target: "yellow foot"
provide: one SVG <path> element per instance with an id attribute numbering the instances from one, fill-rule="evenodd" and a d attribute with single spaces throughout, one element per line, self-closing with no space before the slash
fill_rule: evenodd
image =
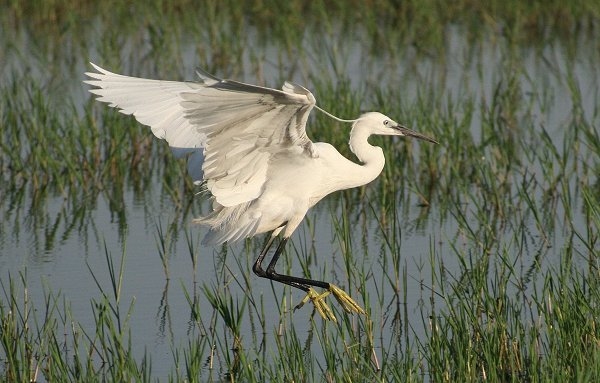
<path id="1" fill-rule="evenodd" d="M 338 287 L 332 284 L 329 284 L 329 289 L 321 294 L 317 293 L 313 288 L 310 288 L 306 296 L 294 309 L 298 309 L 310 300 L 314 304 L 315 308 L 324 319 L 331 320 L 336 322 L 337 320 L 329 306 L 325 303 L 324 298 L 331 294 L 336 298 L 346 312 L 353 313 L 365 314 L 365 311 L 344 291 Z"/>
<path id="2" fill-rule="evenodd" d="M 352 313 L 355 312 L 361 314 L 365 314 L 365 312 L 347 293 L 338 287 L 332 284 L 330 284 L 329 290 L 342 306 L 346 312 Z"/>
<path id="3" fill-rule="evenodd" d="M 295 310 L 300 308 L 306 303 L 310 300 L 314 305 L 317 311 L 323 318 L 327 320 L 331 320 L 337 323 L 337 319 L 330 308 L 324 300 L 324 298 L 330 294 L 330 291 L 326 291 L 322 294 L 318 294 L 313 288 L 309 288 L 308 292 L 306 296 L 295 308 Z"/>

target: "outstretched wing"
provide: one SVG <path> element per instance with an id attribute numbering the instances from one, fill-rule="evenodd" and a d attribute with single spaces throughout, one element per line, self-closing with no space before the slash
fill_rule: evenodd
<path id="1" fill-rule="evenodd" d="M 99 96 L 98 100 L 119 108 L 122 113 L 131 114 L 142 124 L 149 125 L 156 136 L 166 140 L 178 156 L 194 152 L 189 164 L 191 174 L 198 173 L 201 165 L 206 185 L 218 204 L 228 207 L 251 201 L 259 196 L 266 181 L 269 164 L 273 156 L 282 151 L 292 151 L 300 155 L 315 156 L 315 149 L 305 131 L 308 116 L 315 103 L 315 97 L 304 87 L 286 82 L 282 91 L 228 80 L 222 80 L 203 72 L 199 72 L 200 82 L 180 82 L 143 79 L 115 74 L 92 64 L 97 72 L 85 73 L 92 79 L 85 82 L 96 87 L 90 91 Z"/>

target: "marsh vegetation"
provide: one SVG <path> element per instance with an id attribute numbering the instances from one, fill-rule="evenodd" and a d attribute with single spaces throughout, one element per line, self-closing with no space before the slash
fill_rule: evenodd
<path id="1" fill-rule="evenodd" d="M 0 17 L 0 280 L 0 376 L 6 381 L 282 381 L 311 382 L 600 381 L 600 23 L 600 8 L 595 1 L 496 2 L 386 1 L 180 1 L 131 4 L 123 2 L 63 2 L 6 2 Z M 369 186 L 331 195 L 310 212 L 285 253 L 284 270 L 328 280 L 344 287 L 368 312 L 363 316 L 348 316 L 333 304 L 338 323 L 325 322 L 307 307 L 291 310 L 303 298 L 298 292 L 255 278 L 250 266 L 263 241 L 258 239 L 216 249 L 199 245 L 204 229 L 192 226 L 191 219 L 208 211 L 209 205 L 186 176 L 186 164 L 173 159 L 167 145 L 133 120 L 93 101 L 82 81 L 90 60 L 114 72 L 159 79 L 193 80 L 196 66 L 220 76 L 275 87 L 290 79 L 310 88 L 320 106 L 341 117 L 354 118 L 362 111 L 377 110 L 437 139 L 441 145 L 423 145 L 403 139 L 373 139 L 386 153 L 387 165 L 382 176 Z M 308 134 L 314 141 L 329 141 L 350 158 L 347 144 L 349 127 L 317 114 L 310 120 Z"/>

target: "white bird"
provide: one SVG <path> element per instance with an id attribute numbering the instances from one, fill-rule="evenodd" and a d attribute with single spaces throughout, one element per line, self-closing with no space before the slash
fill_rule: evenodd
<path id="1" fill-rule="evenodd" d="M 323 298 L 331 293 L 347 312 L 365 312 L 345 291 L 330 283 L 276 273 L 275 266 L 285 245 L 310 208 L 330 193 L 367 184 L 381 173 L 385 161 L 382 149 L 368 143 L 370 135 L 408 136 L 438 143 L 433 139 L 404 127 L 381 113 L 373 112 L 362 114 L 357 120 L 341 120 L 319 108 L 312 93 L 302 86 L 288 82 L 279 90 L 220 79 L 199 70 L 199 82 L 163 81 L 131 77 L 112 73 L 91 63 L 96 71 L 85 74 L 93 80 L 84 81 L 95 87 L 91 92 L 99 96 L 96 100 L 109 103 L 125 114 L 132 114 L 140 123 L 150 126 L 155 136 L 166 140 L 177 157 L 188 156 L 188 169 L 195 182 L 203 182 L 213 198 L 213 212 L 194 221 L 210 228 L 202 243 L 217 244 L 272 232 L 254 264 L 253 271 L 259 276 L 304 290 L 308 294 L 297 307 L 311 300 L 320 314 L 327 319 L 336 320 Z M 305 131 L 308 116 L 314 107 L 335 119 L 352 123 L 349 145 L 361 164 L 347 160 L 331 144 L 311 141 Z M 261 265 L 278 234 L 283 236 L 266 269 Z M 319 294 L 312 287 L 324 288 L 324 292 Z"/>

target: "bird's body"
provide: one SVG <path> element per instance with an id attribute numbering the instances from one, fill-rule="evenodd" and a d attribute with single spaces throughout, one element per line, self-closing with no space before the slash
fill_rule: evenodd
<path id="1" fill-rule="evenodd" d="M 195 220 L 200 223 L 207 223 L 212 228 L 204 242 L 214 244 L 234 240 L 272 231 L 281 228 L 284 236 L 289 237 L 301 222 L 309 209 L 330 193 L 363 185 L 375 179 L 383 169 L 384 161 L 383 153 L 376 147 L 371 147 L 374 152 L 370 161 L 363 165 L 356 164 L 343 157 L 331 144 L 318 142 L 314 144 L 316 156 L 305 156 L 294 151 L 281 153 L 273 157 L 267 175 L 267 180 L 260 195 L 249 203 L 216 209 L 209 217 Z M 224 217 L 229 216 L 233 213 L 236 219 L 227 221 Z M 222 221 L 226 224 L 213 224 Z M 241 210 L 236 214 L 235 209 Z"/>
<path id="2" fill-rule="evenodd" d="M 317 105 L 314 96 L 304 87 L 286 82 L 281 91 L 217 78 L 199 71 L 200 81 L 195 83 L 152 80 L 114 74 L 92 64 L 98 72 L 86 73 L 93 79 L 86 82 L 98 88 L 90 91 L 100 96 L 97 100 L 107 102 L 127 114 L 133 114 L 139 122 L 150 126 L 157 137 L 165 139 L 177 157 L 188 156 L 188 170 L 194 180 L 203 182 L 213 198 L 213 212 L 194 221 L 210 227 L 203 242 L 214 244 L 237 240 L 269 232 L 271 236 L 255 263 L 254 270 L 257 275 L 287 284 L 308 292 L 306 300 L 310 298 L 324 318 L 336 319 L 321 299 L 331 291 L 347 311 L 364 312 L 343 290 L 325 282 L 277 274 L 273 268 L 286 242 L 301 222 L 309 209 L 330 193 L 367 184 L 380 175 L 385 163 L 382 149 L 368 144 L 368 137 L 373 134 L 411 136 L 433 142 L 434 140 L 404 127 L 382 114 L 375 112 L 365 113 L 353 122 L 349 144 L 360 163 L 349 161 L 330 144 L 310 141 L 305 130 L 309 112 Z M 274 240 L 281 232 L 283 238 L 266 271 L 262 269 L 262 262 Z M 323 287 L 329 290 L 324 294 L 317 294 L 311 286 Z"/>

